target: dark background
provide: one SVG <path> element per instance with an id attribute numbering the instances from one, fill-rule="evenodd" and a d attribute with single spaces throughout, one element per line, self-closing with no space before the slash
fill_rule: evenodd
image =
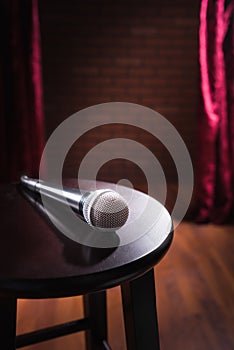
<path id="1" fill-rule="evenodd" d="M 186 143 L 194 163 L 196 156 L 196 133 L 198 110 L 199 78 L 198 56 L 199 0 L 190 1 L 184 0 L 135 0 L 113 1 L 107 0 L 89 1 L 55 1 L 39 0 L 39 9 L 41 32 L 44 98 L 46 130 L 47 139 L 60 123 L 72 114 L 86 107 L 100 103 L 117 101 L 137 103 L 151 108 L 159 112 L 175 126 Z M 170 156 L 164 147 L 148 133 L 137 130 L 133 127 L 120 126 L 114 129 L 106 126 L 89 133 L 76 142 L 66 160 L 64 168 L 65 176 L 77 176 L 77 165 L 89 149 L 99 142 L 112 137 L 123 137 L 132 138 L 143 144 L 153 152 L 161 163 L 169 184 L 177 181 L 176 170 Z M 101 180 L 114 181 L 126 177 L 126 173 L 135 186 L 145 191 L 147 186 L 143 171 L 129 161 L 117 159 L 101 167 L 98 176 Z"/>

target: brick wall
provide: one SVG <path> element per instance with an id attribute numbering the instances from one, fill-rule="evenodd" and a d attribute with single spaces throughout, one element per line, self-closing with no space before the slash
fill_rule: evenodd
<path id="1" fill-rule="evenodd" d="M 62 121 L 72 114 L 86 107 L 96 104 L 115 101 L 131 102 L 144 105 L 161 113 L 177 128 L 184 140 L 193 159 L 195 152 L 195 137 L 198 97 L 198 46 L 199 0 L 130 0 L 119 1 L 103 0 L 83 0 L 55 1 L 39 0 L 39 6 L 41 23 L 44 93 L 47 134 L 49 136 Z M 146 132 L 139 133 L 132 127 L 120 126 L 115 128 L 106 126 L 89 133 L 76 142 L 67 157 L 64 170 L 65 176 L 76 176 L 79 163 L 89 149 L 99 142 L 114 137 L 130 137 L 143 144 L 153 152 L 161 163 L 168 181 L 177 182 L 176 170 L 172 160 L 166 149 L 154 138 Z M 128 177 L 135 187 L 146 190 L 147 184 L 143 171 L 131 162 L 118 159 L 100 167 L 98 178 L 113 181 Z"/>

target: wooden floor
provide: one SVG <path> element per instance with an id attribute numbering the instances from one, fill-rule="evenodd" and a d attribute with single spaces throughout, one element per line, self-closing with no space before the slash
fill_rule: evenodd
<path id="1" fill-rule="evenodd" d="M 161 346 L 161 350 L 234 350 L 234 226 L 199 225 L 188 223 L 182 223 L 176 230 L 173 244 L 168 253 L 155 269 L 157 285 L 157 301 Z M 18 313 L 17 332 L 21 333 L 61 322 L 71 320 L 82 316 L 82 301 L 80 296 L 75 298 L 44 300 L 20 300 L 18 306 Z M 109 342 L 114 350 L 126 350 L 121 303 L 120 288 L 114 288 L 108 291 Z M 25 348 L 29 350 L 73 350 L 84 349 L 84 335 L 81 333 L 49 341 Z"/>

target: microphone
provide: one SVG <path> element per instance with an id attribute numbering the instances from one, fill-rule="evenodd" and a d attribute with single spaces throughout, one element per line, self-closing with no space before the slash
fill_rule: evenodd
<path id="1" fill-rule="evenodd" d="M 125 224 L 129 215 L 129 209 L 125 199 L 116 192 L 110 189 L 103 189 L 81 193 L 79 190 L 65 187 L 61 190 L 37 179 L 33 179 L 23 175 L 20 179 L 22 185 L 34 192 L 43 194 L 43 195 L 60 202 L 64 204 L 69 204 L 71 208 L 77 211 L 84 221 L 92 227 L 104 231 L 115 231 Z"/>

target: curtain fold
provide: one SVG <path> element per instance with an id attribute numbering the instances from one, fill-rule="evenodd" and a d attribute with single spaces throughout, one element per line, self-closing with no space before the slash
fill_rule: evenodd
<path id="1" fill-rule="evenodd" d="M 234 220 L 234 184 L 233 180 L 234 174 L 234 1 L 216 0 L 202 0 L 200 12 L 199 49 L 201 91 L 202 105 L 199 122 L 198 139 L 198 159 L 197 164 L 195 193 L 197 201 L 197 206 L 196 221 L 203 222 L 226 223 Z"/>
<path id="2" fill-rule="evenodd" d="M 0 181 L 17 181 L 20 175 L 24 172 L 32 176 L 37 176 L 40 159 L 44 143 L 44 128 L 42 94 L 41 64 L 40 35 L 37 0 L 3 0 L 0 4 L 0 20 L 1 34 L 0 81 L 0 135 L 1 139 L 0 144 Z"/>

